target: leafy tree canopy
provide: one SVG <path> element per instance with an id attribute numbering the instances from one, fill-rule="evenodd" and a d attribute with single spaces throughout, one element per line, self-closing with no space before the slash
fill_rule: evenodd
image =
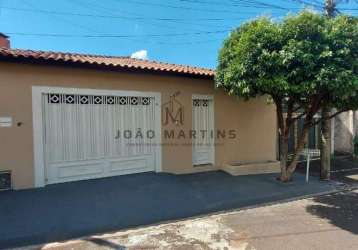
<path id="1" fill-rule="evenodd" d="M 310 96 L 316 96 L 331 106 L 341 109 L 350 107 L 358 104 L 358 19 L 354 17 L 340 16 L 333 19 L 329 19 L 323 16 L 306 11 L 296 16 L 289 16 L 281 22 L 275 22 L 266 17 L 244 24 L 231 33 L 220 52 L 216 78 L 217 86 L 223 87 L 231 94 L 247 98 L 265 94 L 279 98 L 289 97 L 304 107 L 310 104 Z"/>

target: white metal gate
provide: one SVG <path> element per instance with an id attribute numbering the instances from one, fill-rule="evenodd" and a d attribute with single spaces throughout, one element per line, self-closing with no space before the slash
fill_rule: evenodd
<path id="1" fill-rule="evenodd" d="M 212 96 L 201 96 L 197 95 L 193 96 L 192 105 L 192 111 L 193 129 L 195 132 L 195 138 L 193 138 L 193 165 L 214 164 L 214 154 L 215 150 L 214 143 L 215 134 L 214 127 L 214 109 L 213 100 Z"/>
<path id="2" fill-rule="evenodd" d="M 143 93 L 129 93 L 111 94 L 116 91 L 111 91 L 106 94 L 92 90 L 88 95 L 88 91 L 73 93 L 69 91 L 65 93 L 55 92 L 42 93 L 43 130 L 45 177 L 48 184 L 104 177 L 150 171 L 154 171 L 160 159 L 156 159 L 158 147 L 157 143 L 158 131 L 156 119 L 160 119 L 156 109 L 161 106 L 156 101 L 154 96 Z"/>

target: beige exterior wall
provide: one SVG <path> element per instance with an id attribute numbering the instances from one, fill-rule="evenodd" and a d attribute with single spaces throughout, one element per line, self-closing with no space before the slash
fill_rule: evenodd
<path id="1" fill-rule="evenodd" d="M 214 84 L 212 80 L 195 79 L 186 77 L 167 76 L 146 74 L 113 72 L 84 69 L 74 69 L 62 67 L 30 65 L 0 62 L 0 117 L 13 117 L 13 126 L 9 128 L 0 128 L 0 170 L 11 170 L 13 174 L 13 185 L 15 189 L 30 188 L 34 186 L 34 167 L 32 113 L 32 86 L 50 86 L 78 88 L 128 90 L 159 92 L 162 94 L 162 103 L 168 101 L 170 95 L 179 90 L 181 93 L 178 99 L 184 106 L 184 127 L 168 126 L 163 126 L 162 130 L 168 129 L 183 130 L 187 131 L 191 129 L 192 119 L 191 99 L 193 94 L 214 95 L 215 111 L 215 128 L 222 130 L 236 129 L 237 133 L 237 139 L 221 139 L 216 141 L 218 144 L 215 151 L 215 168 L 231 162 L 252 162 L 271 161 L 276 159 L 276 121 L 274 107 L 266 104 L 265 98 L 256 99 L 248 102 L 240 101 L 232 97 L 227 96 L 223 91 L 214 89 Z M 173 143 L 177 145 L 167 145 L 162 147 L 162 167 L 164 172 L 177 173 L 185 173 L 211 169 L 209 168 L 192 167 L 192 147 L 184 144 L 190 142 L 190 138 L 175 140 L 163 140 L 163 143 Z"/>

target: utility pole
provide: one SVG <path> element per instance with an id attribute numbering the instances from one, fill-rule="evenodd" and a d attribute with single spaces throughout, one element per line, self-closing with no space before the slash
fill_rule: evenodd
<path id="1" fill-rule="evenodd" d="M 335 0 L 326 0 L 325 3 L 325 13 L 329 18 L 333 18 L 334 17 L 337 10 L 336 8 L 337 4 Z"/>
<path id="2" fill-rule="evenodd" d="M 330 180 L 331 163 L 332 143 L 331 144 L 332 136 L 332 131 L 331 120 L 327 118 L 330 116 L 331 111 L 328 106 L 323 106 L 322 111 L 322 115 L 321 140 L 322 144 L 320 149 L 321 153 L 320 178 L 324 180 Z M 325 0 L 325 15 L 329 18 L 334 18 L 337 10 L 336 8 L 337 4 L 335 0 Z"/>

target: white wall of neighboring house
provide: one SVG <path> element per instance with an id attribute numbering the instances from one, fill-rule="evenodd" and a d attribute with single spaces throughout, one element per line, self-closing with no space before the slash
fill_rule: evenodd
<path id="1" fill-rule="evenodd" d="M 335 152 L 352 153 L 353 153 L 354 149 L 353 141 L 354 141 L 355 136 L 358 136 L 358 111 L 349 111 L 344 113 L 343 113 L 338 116 L 335 118 L 334 139 L 335 140 L 334 144 L 334 148 Z"/>

